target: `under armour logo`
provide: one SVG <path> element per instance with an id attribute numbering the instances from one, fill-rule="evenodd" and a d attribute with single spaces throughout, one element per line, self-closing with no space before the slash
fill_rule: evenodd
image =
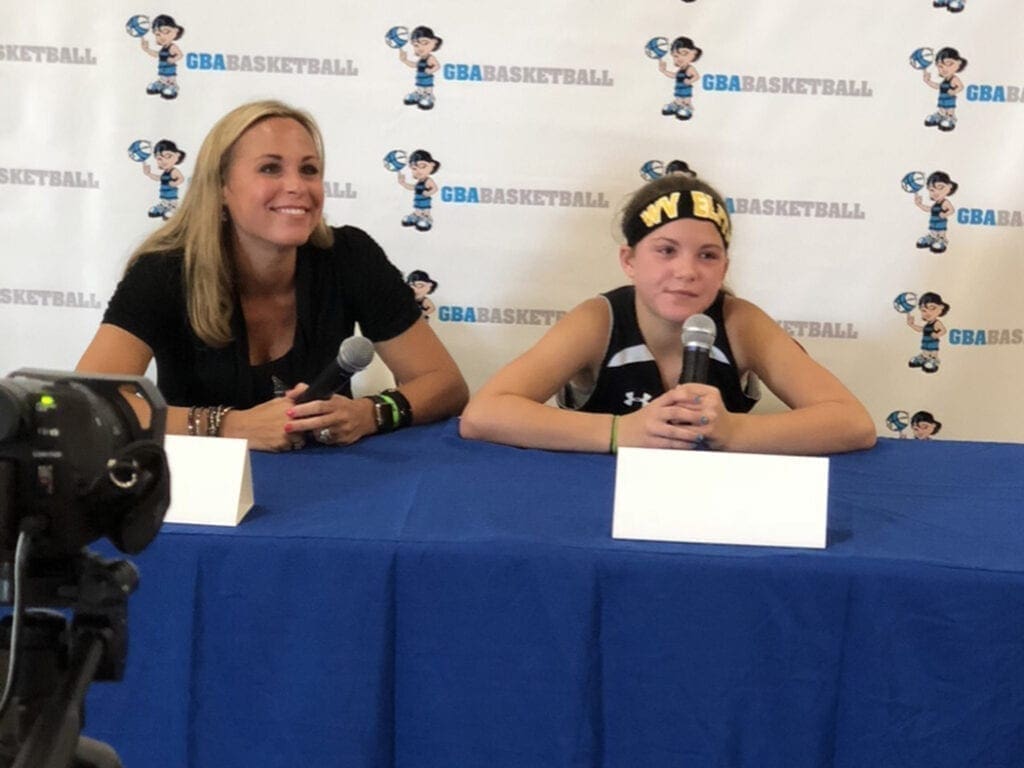
<path id="1" fill-rule="evenodd" d="M 637 397 L 633 391 L 628 391 L 624 400 L 624 404 L 628 406 L 632 406 L 639 403 L 640 407 L 644 407 L 649 403 L 652 398 L 650 394 L 645 392 L 641 396 Z"/>

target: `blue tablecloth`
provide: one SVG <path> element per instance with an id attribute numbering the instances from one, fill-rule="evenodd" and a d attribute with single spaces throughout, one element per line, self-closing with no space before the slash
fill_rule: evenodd
<path id="1" fill-rule="evenodd" d="M 369 439 L 351 447 L 252 456 L 257 506 L 235 530 L 169 525 L 136 561 L 143 577 L 130 605 L 131 649 L 124 681 L 91 686 L 85 733 L 113 745 L 128 766 L 399 766 L 411 768 L 566 766 L 774 766 L 815 768 L 1021 766 L 1024 756 L 1024 445 L 882 440 L 873 451 L 831 458 L 828 549 L 808 550 L 616 541 L 610 538 L 615 458 L 524 450 L 460 440 L 455 421 Z M 687 478 L 680 478 L 679 504 L 685 504 Z"/>

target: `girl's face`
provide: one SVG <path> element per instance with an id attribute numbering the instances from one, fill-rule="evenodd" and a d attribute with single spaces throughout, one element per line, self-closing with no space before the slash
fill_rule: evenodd
<path id="1" fill-rule="evenodd" d="M 421 160 L 410 163 L 410 170 L 413 178 L 419 181 L 422 181 L 429 178 L 434 169 L 434 163 L 425 160 Z"/>
<path id="2" fill-rule="evenodd" d="M 945 200 L 948 196 L 953 185 L 945 182 L 937 181 L 927 186 L 930 199 L 936 202 Z"/>
<path id="3" fill-rule="evenodd" d="M 170 150 L 166 150 L 155 153 L 155 161 L 158 168 L 165 171 L 170 169 L 176 166 L 180 160 L 180 154 Z"/>
<path id="4" fill-rule="evenodd" d="M 177 39 L 178 28 L 170 26 L 161 26 L 153 29 L 153 34 L 156 41 L 160 46 L 165 46 Z"/>
<path id="5" fill-rule="evenodd" d="M 305 243 L 321 218 L 324 195 L 322 164 L 312 137 L 301 123 L 289 118 L 275 117 L 264 120 L 249 128 L 235 143 L 222 192 L 224 201 L 238 241 L 242 246 L 257 250 L 272 246 L 288 249 Z"/>
<path id="6" fill-rule="evenodd" d="M 632 247 L 624 246 L 620 249 L 620 263 L 625 273 L 634 283 L 640 303 L 658 318 L 671 323 L 681 324 L 693 314 L 705 311 L 713 302 L 722 286 L 728 265 L 727 252 L 717 227 L 711 221 L 684 218 L 672 221 L 657 228 Z"/>
<path id="7" fill-rule="evenodd" d="M 930 322 L 938 319 L 941 315 L 942 309 L 942 305 L 934 303 L 927 303 L 919 306 L 923 321 Z"/>
<path id="8" fill-rule="evenodd" d="M 946 58 L 936 61 L 936 67 L 938 72 L 944 79 L 950 77 L 958 72 L 961 67 L 961 60 L 953 58 Z"/>
<path id="9" fill-rule="evenodd" d="M 423 58 L 435 50 L 436 44 L 436 40 L 428 37 L 420 37 L 412 40 L 411 43 L 413 50 L 417 57 Z"/>
<path id="10" fill-rule="evenodd" d="M 673 50 L 671 53 L 674 65 L 681 68 L 687 66 L 693 62 L 695 58 L 695 51 L 691 49 L 683 48 L 677 50 Z"/>

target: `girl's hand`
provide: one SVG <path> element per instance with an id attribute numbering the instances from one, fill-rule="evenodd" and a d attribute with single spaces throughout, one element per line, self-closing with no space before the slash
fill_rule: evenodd
<path id="1" fill-rule="evenodd" d="M 684 449 L 691 449 L 703 444 L 715 445 L 724 442 L 724 436 L 728 431 L 728 412 L 724 407 L 718 390 L 710 386 L 698 384 L 679 385 L 659 397 L 643 408 L 620 418 L 618 429 L 618 445 L 625 446 Z"/>

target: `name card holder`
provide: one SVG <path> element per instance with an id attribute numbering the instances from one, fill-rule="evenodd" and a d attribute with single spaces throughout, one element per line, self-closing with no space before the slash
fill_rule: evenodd
<path id="1" fill-rule="evenodd" d="M 253 496 L 250 458 L 246 439 L 218 438 L 166 435 L 164 445 L 169 465 L 171 481 L 171 502 L 164 522 L 204 525 L 237 526 L 253 505 Z"/>
<path id="2" fill-rule="evenodd" d="M 799 457 L 703 451 L 680 451 L 664 449 L 622 448 L 618 451 L 612 537 L 617 539 L 816 548 L 826 548 L 829 459 L 819 457 Z"/>

